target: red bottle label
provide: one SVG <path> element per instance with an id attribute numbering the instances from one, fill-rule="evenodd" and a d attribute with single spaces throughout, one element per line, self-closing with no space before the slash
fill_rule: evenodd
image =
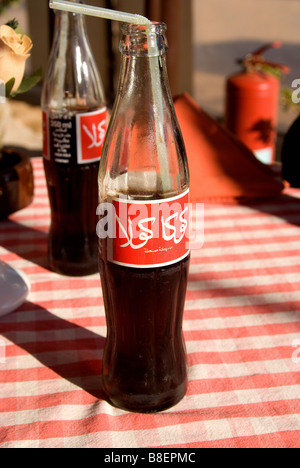
<path id="1" fill-rule="evenodd" d="M 79 113 L 70 118 L 63 118 L 53 117 L 45 112 L 43 114 L 43 154 L 46 159 L 51 160 L 58 164 L 65 165 L 77 165 L 86 164 L 99 161 L 101 157 L 107 127 L 106 112 L 106 107 L 94 112 L 83 113 Z"/>
<path id="2" fill-rule="evenodd" d="M 77 136 L 77 158 L 78 164 L 83 164 L 100 160 L 107 128 L 106 115 L 106 110 L 105 108 L 101 110 L 84 114 L 76 114 Z"/>
<path id="3" fill-rule="evenodd" d="M 189 237 L 189 191 L 173 198 L 155 200 L 147 202 L 117 199 L 112 200 L 114 224 L 113 235 L 108 235 L 108 260 L 114 263 L 135 268 L 146 268 L 166 266 L 176 263 L 188 256 L 190 252 Z"/>

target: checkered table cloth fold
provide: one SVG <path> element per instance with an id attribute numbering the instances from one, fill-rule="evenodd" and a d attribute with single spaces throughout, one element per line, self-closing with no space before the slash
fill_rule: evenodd
<path id="1" fill-rule="evenodd" d="M 22 270 L 30 277 L 31 289 L 27 302 L 15 312 L 0 320 L 0 342 L 5 355 L 0 361 L 0 447 L 78 447 L 131 448 L 153 447 L 169 448 L 222 447 L 300 447 L 300 190 L 290 190 L 280 199 L 250 206 L 205 205 L 205 243 L 203 248 L 193 252 L 184 319 L 184 332 L 188 354 L 189 386 L 187 396 L 177 406 L 161 414 L 149 415 L 132 414 L 113 408 L 102 399 L 100 380 L 101 362 L 106 333 L 105 317 L 99 275 L 79 279 L 62 277 L 47 270 L 47 235 L 49 227 L 49 207 L 42 162 L 40 158 L 33 160 L 35 177 L 35 201 L 30 207 L 0 222 L 0 259 Z"/>

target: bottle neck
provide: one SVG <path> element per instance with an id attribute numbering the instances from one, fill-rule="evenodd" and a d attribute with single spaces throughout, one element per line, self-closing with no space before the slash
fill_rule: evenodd
<path id="1" fill-rule="evenodd" d="M 60 33 L 63 28 L 66 28 L 66 24 L 68 25 L 68 29 L 69 33 L 71 33 L 77 30 L 85 33 L 85 16 L 83 15 L 56 10 L 55 10 L 55 23 L 56 31 Z M 86 4 L 85 0 L 69 0 L 70 2 L 80 4 Z"/>
<path id="2" fill-rule="evenodd" d="M 105 98 L 102 83 L 98 71 L 90 46 L 85 26 L 85 19 L 84 15 L 56 11 L 55 33 L 49 60 L 47 75 L 44 85 L 42 97 L 42 104 L 44 108 L 59 109 L 67 110 L 74 109 L 84 111 L 87 109 L 94 109 L 105 106 Z"/>
<path id="3" fill-rule="evenodd" d="M 162 22 L 148 26 L 144 26 L 127 24 L 122 27 L 123 35 L 120 44 L 120 48 L 122 59 L 119 87 L 119 97 L 123 97 L 128 101 L 130 96 L 135 97 L 133 101 L 139 106 L 138 102 L 144 102 L 150 99 L 155 105 L 162 99 L 157 96 L 165 93 L 169 98 L 171 93 L 169 83 L 167 70 L 166 55 L 168 48 L 167 40 L 165 35 L 166 27 Z"/>
<path id="4" fill-rule="evenodd" d="M 73 36 L 73 38 L 79 35 L 85 36 L 86 32 L 86 28 L 85 19 L 83 15 L 74 14 L 60 11 L 56 11 L 55 16 L 55 31 L 57 36 L 65 36 L 69 37 Z"/>

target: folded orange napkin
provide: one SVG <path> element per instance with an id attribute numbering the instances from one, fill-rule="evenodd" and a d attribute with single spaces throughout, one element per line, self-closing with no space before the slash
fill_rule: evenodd
<path id="1" fill-rule="evenodd" d="M 200 108 L 198 104 L 186 93 L 174 99 L 175 108 L 185 143 L 189 162 L 190 174 L 191 202 L 217 202 L 240 203 L 254 199 L 273 197 L 279 195 L 284 187 L 283 183 L 276 179 L 270 168 L 258 161 L 252 152 L 238 139 Z"/>

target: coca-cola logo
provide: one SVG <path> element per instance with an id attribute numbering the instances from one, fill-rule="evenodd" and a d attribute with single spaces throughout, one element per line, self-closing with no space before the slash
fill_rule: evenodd
<path id="1" fill-rule="evenodd" d="M 164 200 L 153 200 L 148 202 L 123 200 L 119 198 L 100 205 L 97 214 L 101 217 L 97 227 L 98 238 L 107 239 L 109 260 L 115 263 L 140 267 L 171 264 L 187 256 L 190 251 L 190 214 L 189 193 L 188 191 L 176 197 Z"/>
<path id="2" fill-rule="evenodd" d="M 140 214 L 136 214 L 134 218 L 128 213 L 126 224 L 123 224 L 120 217 L 116 215 L 116 219 L 120 234 L 120 238 L 124 235 L 126 239 L 125 243 L 120 245 L 120 247 L 125 248 L 129 246 L 133 249 L 136 250 L 143 248 L 154 238 L 158 239 L 160 235 L 165 242 L 173 242 L 176 246 L 182 241 L 185 236 L 188 225 L 188 221 L 186 218 L 188 211 L 188 206 L 182 210 L 177 211 L 166 218 L 162 214 L 161 218 L 158 213 L 154 216 L 142 218 Z M 174 211 L 174 208 L 167 205 L 170 210 Z M 133 205 L 129 206 L 131 210 Z"/>
<path id="3" fill-rule="evenodd" d="M 90 128 L 86 125 L 82 125 L 83 130 L 87 136 L 88 140 L 87 144 L 86 142 L 87 149 L 98 148 L 102 147 L 103 145 L 106 133 L 106 120 L 103 120 L 97 124 L 93 123 Z"/>
<path id="4" fill-rule="evenodd" d="M 95 112 L 91 112 L 84 114 L 79 114 L 76 116 L 77 120 L 77 135 L 78 141 L 77 143 L 78 163 L 81 164 L 100 160 L 107 128 L 106 113 L 106 109 L 104 108 Z"/>

